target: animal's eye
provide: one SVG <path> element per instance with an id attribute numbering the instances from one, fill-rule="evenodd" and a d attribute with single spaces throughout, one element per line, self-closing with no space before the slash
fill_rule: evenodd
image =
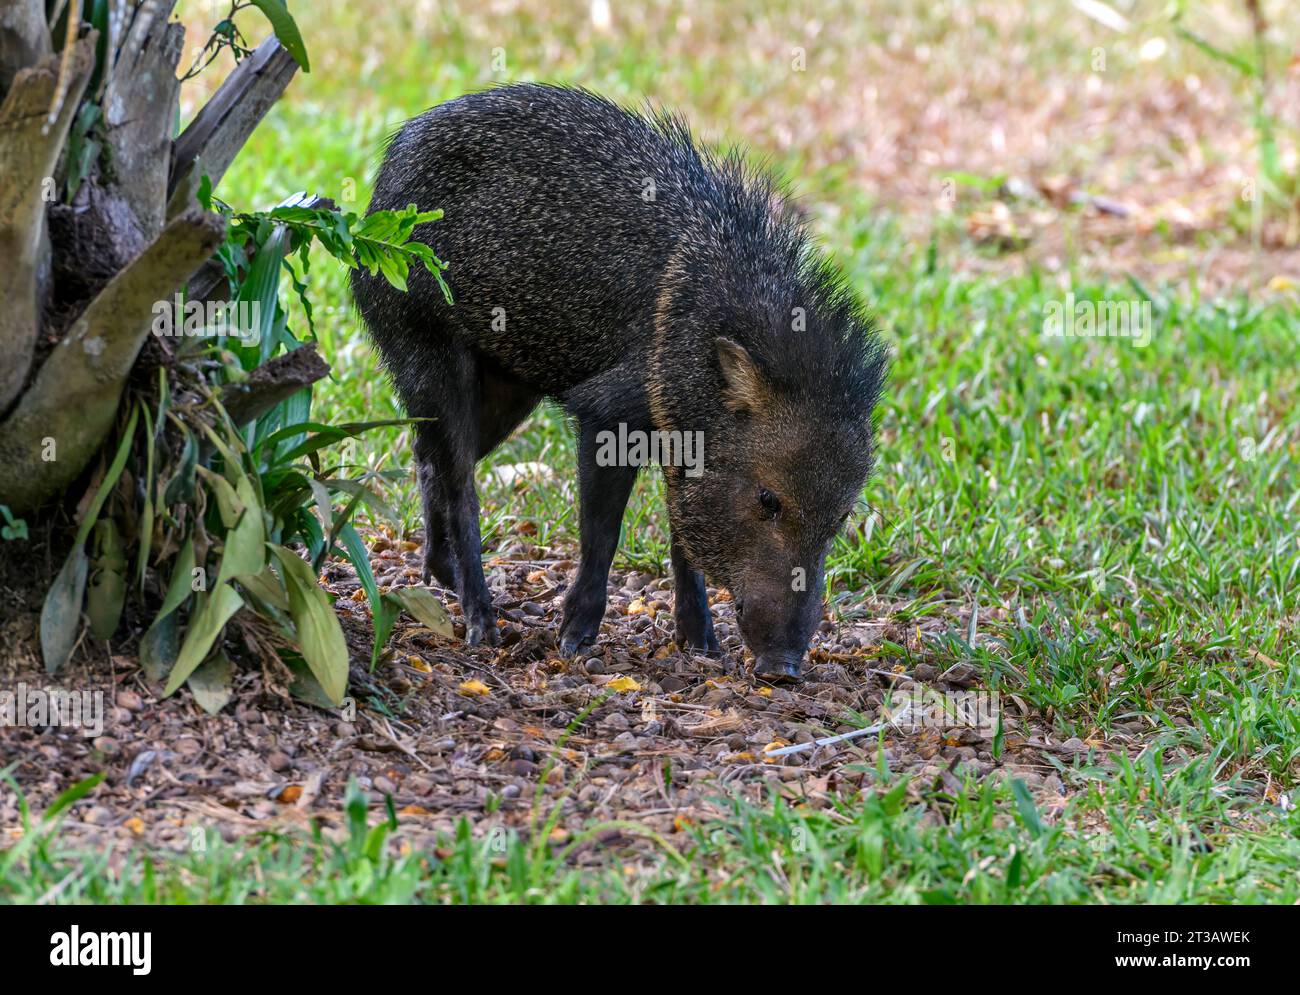
<path id="1" fill-rule="evenodd" d="M 760 488 L 758 495 L 758 499 L 766 518 L 775 518 L 781 511 L 781 502 L 774 494 L 764 488 Z"/>

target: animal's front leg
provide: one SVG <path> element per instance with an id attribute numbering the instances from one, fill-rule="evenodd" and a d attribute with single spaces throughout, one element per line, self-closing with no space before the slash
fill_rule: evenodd
<path id="1" fill-rule="evenodd" d="M 597 429 L 589 425 L 580 425 L 579 438 L 580 560 L 576 578 L 565 599 L 560 637 L 561 652 L 570 656 L 580 648 L 595 641 L 606 608 L 608 574 L 617 547 L 622 517 L 638 471 L 638 466 L 602 466 L 597 464 Z"/>
<path id="2" fill-rule="evenodd" d="M 678 543 L 674 540 L 671 545 L 671 556 L 674 579 L 674 611 L 676 627 L 676 641 L 683 650 L 694 650 L 713 655 L 720 655 L 720 647 L 714 631 L 703 574 L 692 567 Z"/>

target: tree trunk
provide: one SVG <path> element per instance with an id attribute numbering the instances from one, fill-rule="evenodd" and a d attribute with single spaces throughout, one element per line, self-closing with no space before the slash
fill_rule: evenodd
<path id="1" fill-rule="evenodd" d="M 182 135 L 172 141 L 180 85 L 175 72 L 185 37 L 182 25 L 169 20 L 175 0 L 133 0 L 114 21 L 103 64 L 96 66 L 96 34 L 78 21 L 81 4 L 70 0 L 67 33 L 52 39 L 43 0 L 0 0 L 0 260 L 0 357 L 0 502 L 21 515 L 56 499 L 86 471 L 111 430 L 127 379 L 149 331 L 156 302 L 170 302 L 220 246 L 225 230 L 221 217 L 201 210 L 193 195 L 204 172 L 216 184 L 250 133 L 291 80 L 297 64 L 273 37 L 238 66 Z M 84 106 L 93 103 L 101 109 L 105 167 L 91 166 L 70 205 L 61 202 L 68 170 L 67 142 Z M 94 93 L 86 90 L 92 76 L 101 80 Z"/>

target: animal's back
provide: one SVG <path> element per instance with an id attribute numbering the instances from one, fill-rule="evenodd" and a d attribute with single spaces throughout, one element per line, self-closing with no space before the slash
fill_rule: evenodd
<path id="1" fill-rule="evenodd" d="M 413 272 L 408 295 L 363 272 L 354 276 L 354 294 L 374 337 L 401 386 L 401 363 L 435 360 L 436 344 L 410 340 L 413 335 L 437 336 L 451 332 L 544 393 L 556 395 L 602 371 L 642 358 L 650 347 L 659 278 L 676 242 L 726 199 L 716 166 L 696 151 L 685 128 L 670 119 L 648 120 L 584 90 L 522 83 L 459 97 L 410 120 L 392 140 L 376 183 L 371 209 L 397 209 L 414 202 L 422 209 L 443 208 L 444 220 L 420 228 L 415 235 L 451 264 L 447 276 L 456 302 L 449 308 L 428 273 Z"/>

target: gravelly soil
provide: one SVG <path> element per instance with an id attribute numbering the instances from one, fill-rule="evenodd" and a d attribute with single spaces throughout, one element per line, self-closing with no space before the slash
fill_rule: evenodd
<path id="1" fill-rule="evenodd" d="M 673 641 L 669 581 L 640 573 L 610 578 L 610 606 L 599 644 L 570 661 L 555 651 L 559 598 L 573 562 L 546 556 L 534 559 L 491 559 L 486 566 L 502 614 L 503 647 L 470 649 L 403 616 L 376 671 L 368 673 L 371 619 L 349 564 L 333 561 L 326 570 L 353 654 L 351 711 L 326 711 L 287 697 L 271 672 L 240 668 L 231 702 L 215 717 L 202 712 L 187 689 L 164 701 L 130 657 L 85 654 L 58 686 L 104 691 L 107 715 L 103 737 L 91 739 L 69 730 L 0 729 L 0 765 L 15 764 L 13 774 L 35 812 L 79 779 L 103 770 L 106 780 L 70 813 L 67 832 L 95 843 L 141 839 L 167 847 L 188 847 L 194 827 L 216 828 L 227 837 L 321 819 L 327 827 L 340 821 L 342 795 L 351 776 L 373 794 L 392 794 L 405 838 L 418 846 L 467 815 L 480 833 L 507 826 L 528 835 L 561 807 L 552 838 L 560 844 L 594 821 L 629 819 L 663 835 L 711 815 L 728 791 L 757 796 L 766 785 L 797 802 L 817 808 L 872 788 L 881 744 L 890 769 L 911 773 L 917 798 L 962 791 L 964 782 L 1009 774 L 1026 779 L 1049 818 L 1061 808 L 1066 790 L 1050 757 L 1067 766 L 1093 748 L 1095 761 L 1127 746 L 1122 732 L 1107 742 L 1054 741 L 1042 722 L 1019 714 L 1015 700 L 1004 700 L 1004 750 L 994 758 L 991 727 L 914 725 L 908 715 L 882 732 L 774 759 L 764 751 L 847 732 L 898 714 L 899 700 L 922 691 L 980 691 L 969 668 L 881 669 L 875 649 L 885 639 L 924 656 L 930 635 L 966 624 L 959 617 L 904 624 L 892 621 L 888 604 L 865 604 L 868 622 L 823 625 L 811 652 L 804 684 L 772 687 L 754 679 L 739 643 L 727 592 L 711 592 L 724 659 L 682 655 Z M 418 546 L 378 536 L 371 559 L 380 584 L 417 583 Z M 1 786 L 0 822 L 16 835 L 17 799 L 10 786 Z M 7 679 L 44 686 L 44 676 L 21 667 Z"/>

